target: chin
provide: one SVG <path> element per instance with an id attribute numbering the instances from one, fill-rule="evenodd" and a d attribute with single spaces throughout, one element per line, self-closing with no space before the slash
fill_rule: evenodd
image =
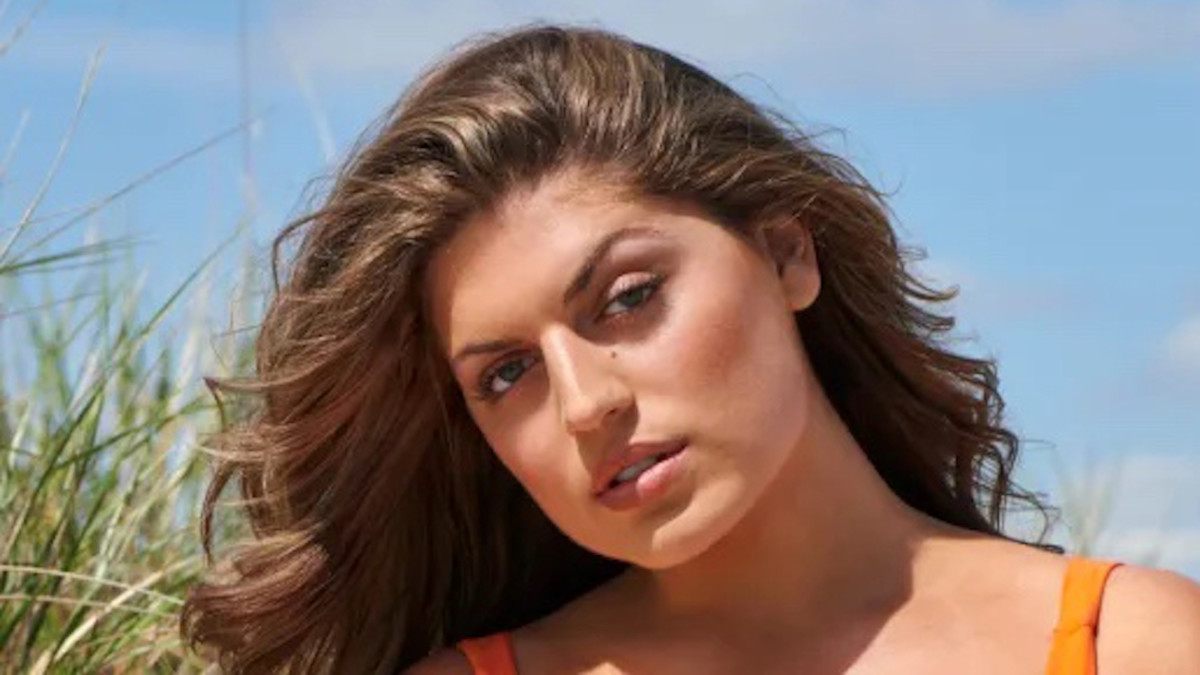
<path id="1" fill-rule="evenodd" d="M 682 505 L 651 523 L 642 523 L 646 530 L 636 535 L 631 533 L 618 552 L 608 554 L 649 570 L 663 570 L 682 565 L 702 555 L 732 531 L 750 509 L 753 502 L 752 495 L 747 494 L 744 484 L 735 483 L 724 485 L 713 485 L 695 494 Z"/>

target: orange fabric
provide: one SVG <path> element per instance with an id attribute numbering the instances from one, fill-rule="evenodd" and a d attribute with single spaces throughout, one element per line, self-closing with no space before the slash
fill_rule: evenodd
<path id="1" fill-rule="evenodd" d="M 1121 564 L 1117 562 L 1074 557 L 1069 560 L 1067 572 L 1064 577 L 1058 624 L 1054 631 L 1052 648 L 1045 675 L 1096 675 L 1095 633 L 1105 584 L 1112 570 Z"/>
<path id="2" fill-rule="evenodd" d="M 498 633 L 484 637 L 459 641 L 457 648 L 465 655 L 469 662 L 475 675 L 517 675 L 516 666 L 508 633 Z"/>

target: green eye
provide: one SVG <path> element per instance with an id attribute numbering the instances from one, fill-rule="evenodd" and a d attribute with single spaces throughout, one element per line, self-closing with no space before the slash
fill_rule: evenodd
<path id="1" fill-rule="evenodd" d="M 633 310 L 645 303 L 653 294 L 661 282 L 661 278 L 657 276 L 650 280 L 618 293 L 609 304 L 605 306 L 602 316 L 615 316 Z M 619 303 L 624 304 L 628 307 L 624 311 L 610 312 L 608 309 Z"/>
<path id="2" fill-rule="evenodd" d="M 481 382 L 482 396 L 487 397 L 492 397 L 503 393 L 513 386 L 526 369 L 531 366 L 534 359 L 530 355 L 516 359 L 513 359 L 502 363 L 496 367 L 488 370 L 484 375 Z M 496 382 L 507 384 L 502 388 L 496 388 Z"/>

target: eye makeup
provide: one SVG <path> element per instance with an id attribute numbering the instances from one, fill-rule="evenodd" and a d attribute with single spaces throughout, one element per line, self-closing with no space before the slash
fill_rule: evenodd
<path id="1" fill-rule="evenodd" d="M 596 319 L 603 325 L 620 325 L 632 319 L 652 302 L 656 300 L 665 278 L 662 273 L 625 274 L 621 279 L 633 279 L 629 281 L 618 280 L 612 291 L 606 295 L 608 299 L 603 308 L 605 310 L 623 297 L 631 296 L 637 299 L 628 309 L 614 314 L 606 314 L 602 311 Z M 522 355 L 512 354 L 513 358 L 503 358 L 496 364 L 485 369 L 481 374 L 476 387 L 475 399 L 488 402 L 496 400 L 515 385 L 524 372 L 536 363 L 536 358 L 527 354 Z M 510 380 L 502 377 L 505 371 L 512 372 L 509 367 L 514 365 L 525 365 L 523 369 L 513 375 L 514 379 Z M 509 387 L 498 391 L 493 385 L 499 381 L 507 382 Z"/>

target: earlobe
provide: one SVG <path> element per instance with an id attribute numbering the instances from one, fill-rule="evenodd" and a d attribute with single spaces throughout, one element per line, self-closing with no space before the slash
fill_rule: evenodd
<path id="1" fill-rule="evenodd" d="M 803 311 L 812 305 L 819 293 L 820 287 L 820 278 L 815 264 L 801 259 L 784 263 L 780 272 L 780 279 L 788 305 L 793 312 Z"/>

